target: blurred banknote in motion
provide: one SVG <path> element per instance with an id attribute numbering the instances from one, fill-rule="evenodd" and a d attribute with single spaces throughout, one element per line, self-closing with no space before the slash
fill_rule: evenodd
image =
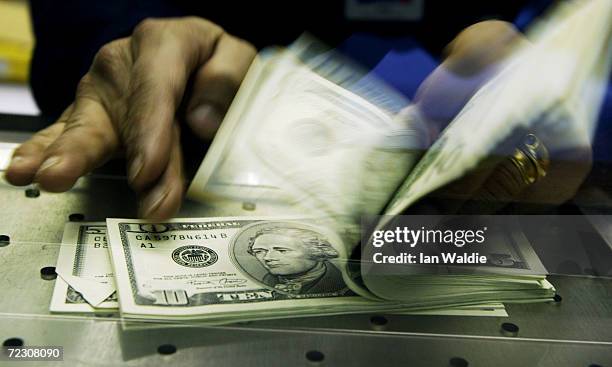
<path id="1" fill-rule="evenodd" d="M 498 72 L 476 92 L 439 136 L 432 136 L 417 108 L 394 96 L 392 91 L 358 70 L 354 72 L 327 52 L 310 55 L 306 41 L 293 48 L 269 50 L 260 54 L 249 71 L 188 191 L 189 198 L 205 202 L 220 198 L 256 203 L 278 203 L 276 214 L 308 214 L 331 217 L 348 226 L 363 214 L 400 214 L 423 197 L 467 175 L 488 157 L 512 155 L 515 136 L 529 132 L 544 138 L 552 160 L 555 153 L 567 150 L 579 135 L 591 133 L 602 95 L 596 87 L 597 79 L 606 80 L 609 72 L 609 46 L 611 3 L 606 0 L 561 4 L 527 33 L 533 44 L 522 44 L 501 64 Z"/>
<path id="2" fill-rule="evenodd" d="M 351 74 L 336 67 L 334 73 L 326 69 L 335 58 L 311 60 L 308 66 L 291 50 L 274 50 L 262 54 L 255 60 L 218 133 L 188 191 L 188 196 L 196 200 L 209 202 L 217 198 L 227 198 L 249 202 L 275 202 L 279 208 L 274 215 L 295 214 L 306 214 L 352 221 L 361 213 L 377 213 L 382 209 L 397 186 L 416 162 L 427 145 L 427 132 L 419 119 L 415 118 L 416 111 L 408 109 L 399 115 L 392 113 L 403 103 L 400 98 L 382 98 L 391 94 L 381 87 L 377 103 L 372 103 L 376 82 L 364 77 L 349 84 L 346 79 L 339 80 L 339 74 Z M 312 69 L 326 73 L 325 78 Z M 359 95 L 368 95 L 368 100 Z"/>

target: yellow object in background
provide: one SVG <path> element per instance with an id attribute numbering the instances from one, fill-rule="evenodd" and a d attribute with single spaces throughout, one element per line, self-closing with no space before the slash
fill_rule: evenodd
<path id="1" fill-rule="evenodd" d="M 31 55 L 34 43 L 29 15 L 29 10 L 26 1 L 6 0 L 0 0 L 0 80 L 26 83 L 28 79 Z"/>

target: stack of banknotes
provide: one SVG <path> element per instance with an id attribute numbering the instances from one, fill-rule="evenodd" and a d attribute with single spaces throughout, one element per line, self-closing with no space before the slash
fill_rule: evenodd
<path id="1" fill-rule="evenodd" d="M 230 217 L 224 218 L 176 219 L 162 224 L 130 219 L 108 219 L 106 223 L 71 222 L 66 225 L 56 269 L 58 275 L 50 307 L 53 313 L 113 313 L 119 311 L 125 319 L 177 322 L 192 321 L 216 324 L 273 318 L 377 312 L 420 314 L 506 316 L 504 306 L 493 297 L 428 303 L 432 298 L 425 292 L 413 295 L 413 301 L 382 300 L 351 280 L 347 273 L 346 252 L 338 237 L 310 221 L 261 218 Z"/>

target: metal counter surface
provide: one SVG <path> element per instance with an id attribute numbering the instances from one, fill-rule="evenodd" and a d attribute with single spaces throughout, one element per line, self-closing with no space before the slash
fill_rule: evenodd
<path id="1" fill-rule="evenodd" d="M 61 194 L 26 195 L 27 188 L 10 187 L 4 180 L 0 180 L 0 235 L 10 236 L 10 244 L 0 247 L 0 342 L 15 338 L 21 339 L 26 346 L 64 346 L 64 361 L 44 364 L 63 366 L 115 366 L 123 364 L 134 366 L 172 365 L 255 366 L 392 366 L 612 366 L 612 279 L 582 274 L 550 276 L 550 280 L 556 287 L 562 299 L 558 302 L 507 305 L 508 317 L 357 315 L 262 321 L 215 327 L 191 325 L 125 330 L 113 315 L 72 316 L 52 315 L 47 311 L 55 281 L 42 279 L 41 268 L 55 266 L 64 225 L 71 214 L 80 213 L 87 221 L 102 220 L 108 217 L 133 217 L 136 213 L 136 200 L 121 177 L 97 174 L 80 180 L 72 191 Z M 272 209 L 259 204 L 254 211 L 242 209 L 241 203 L 228 203 L 221 207 L 187 203 L 179 215 L 191 217 L 233 215 L 242 212 L 246 215 L 267 215 Z M 518 326 L 518 333 L 511 334 L 502 330 L 503 322 Z M 43 365 L 39 362 L 0 362 L 1 365 Z"/>

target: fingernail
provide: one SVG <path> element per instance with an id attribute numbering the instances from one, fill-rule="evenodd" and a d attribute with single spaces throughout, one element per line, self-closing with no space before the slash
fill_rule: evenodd
<path id="1" fill-rule="evenodd" d="M 130 182 L 133 182 L 142 170 L 144 163 L 141 155 L 139 154 L 138 153 L 132 161 L 129 168 L 128 173 L 129 177 L 128 178 Z"/>
<path id="2" fill-rule="evenodd" d="M 208 138 L 213 136 L 222 122 L 222 115 L 216 107 L 208 104 L 204 104 L 196 108 L 188 115 L 187 120 L 188 123 L 195 133 L 202 137 Z"/>
<path id="3" fill-rule="evenodd" d="M 26 160 L 24 157 L 20 156 L 14 156 L 11 160 L 9 166 L 9 167 L 16 166 L 23 164 Z"/>
<path id="4" fill-rule="evenodd" d="M 38 172 L 41 172 L 46 170 L 52 167 L 57 165 L 61 160 L 61 158 L 57 156 L 52 156 L 44 161 L 41 165 L 38 170 Z"/>
<path id="5" fill-rule="evenodd" d="M 148 217 L 152 213 L 157 210 L 169 193 L 169 189 L 163 186 L 155 188 L 151 193 L 149 193 L 141 203 L 140 209 L 139 211 L 140 217 Z"/>

